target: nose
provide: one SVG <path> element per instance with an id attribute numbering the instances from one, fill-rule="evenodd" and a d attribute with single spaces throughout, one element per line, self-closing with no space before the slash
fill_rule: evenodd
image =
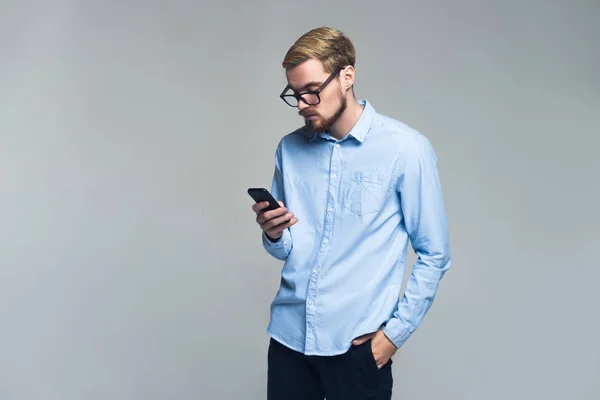
<path id="1" fill-rule="evenodd" d="M 300 100 L 299 99 L 297 107 L 300 112 L 309 107 L 304 101 Z"/>

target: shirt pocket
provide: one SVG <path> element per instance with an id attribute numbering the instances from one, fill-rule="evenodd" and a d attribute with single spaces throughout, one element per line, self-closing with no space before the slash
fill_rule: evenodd
<path id="1" fill-rule="evenodd" d="M 374 170 L 372 171 L 352 171 L 350 175 L 348 191 L 344 203 L 346 208 L 358 216 L 363 216 L 377 212 L 381 208 L 384 195 L 384 180 L 380 171 Z"/>

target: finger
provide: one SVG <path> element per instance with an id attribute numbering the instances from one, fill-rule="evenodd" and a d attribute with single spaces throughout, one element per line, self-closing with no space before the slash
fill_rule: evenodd
<path id="1" fill-rule="evenodd" d="M 354 340 L 353 339 L 353 344 L 357 345 L 361 345 L 374 336 L 374 334 L 366 334 L 368 335 L 364 335 Z"/>
<path id="2" fill-rule="evenodd" d="M 273 210 L 267 211 L 265 212 L 265 216 L 267 219 L 271 218 L 275 216 L 279 216 L 289 211 L 286 206 L 280 205 L 282 206 Z"/>
<path id="3" fill-rule="evenodd" d="M 267 207 L 269 203 L 266 201 L 262 201 L 264 202 L 257 202 L 252 205 L 252 210 L 257 213 L 261 211 L 263 209 Z"/>
<path id="4" fill-rule="evenodd" d="M 298 218 L 297 217 L 293 217 L 288 221 L 279 225 L 276 227 L 277 229 L 282 231 L 297 223 L 298 222 Z"/>
<path id="5" fill-rule="evenodd" d="M 294 217 L 287 222 L 283 224 L 280 224 L 276 226 L 275 227 L 265 231 L 270 236 L 274 236 L 278 235 L 286 229 L 295 224 L 298 222 L 298 218 Z"/>
<path id="6" fill-rule="evenodd" d="M 264 221 L 267 221 L 276 217 L 279 217 L 285 214 L 289 211 L 287 208 L 282 206 L 282 207 L 272 210 L 261 213 L 264 218 Z"/>
<path id="7" fill-rule="evenodd" d="M 289 220 L 291 218 L 285 215 L 282 217 L 265 218 L 264 214 L 259 216 L 257 216 L 257 221 L 260 225 L 262 229 L 266 231 L 274 228 L 278 225 Z"/>
<path id="8" fill-rule="evenodd" d="M 281 217 L 271 219 L 267 221 L 262 225 L 261 224 L 262 229 L 266 232 L 274 232 L 278 233 L 291 226 L 290 224 L 294 218 L 294 213 L 288 213 Z"/>
<path id="9" fill-rule="evenodd" d="M 269 230 L 274 228 L 281 224 L 289 222 L 294 216 L 293 213 L 290 212 L 288 213 L 278 217 L 268 218 L 267 219 L 262 226 L 264 230 Z"/>
<path id="10" fill-rule="evenodd" d="M 275 210 L 257 213 L 257 217 L 256 219 L 259 224 L 263 228 L 264 224 L 268 222 L 274 218 L 283 215 L 288 212 L 287 208 L 283 207 L 282 207 Z"/>
<path id="11" fill-rule="evenodd" d="M 382 359 L 377 361 L 376 361 L 378 369 L 380 369 L 382 368 L 388 363 L 389 359 Z"/>

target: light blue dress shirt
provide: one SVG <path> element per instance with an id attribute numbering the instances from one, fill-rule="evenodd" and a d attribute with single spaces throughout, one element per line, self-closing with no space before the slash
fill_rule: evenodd
<path id="1" fill-rule="evenodd" d="M 292 349 L 308 355 L 337 355 L 347 351 L 356 337 L 382 328 L 385 335 L 399 348 L 419 325 L 433 302 L 440 280 L 451 264 L 447 223 L 436 157 L 429 140 L 419 132 L 398 121 L 377 113 L 367 100 L 359 100 L 364 109 L 359 120 L 346 137 L 339 141 L 327 134 L 311 135 L 301 128 L 284 136 L 279 143 L 275 155 L 275 169 L 271 191 L 299 219 L 296 224 L 285 230 L 278 241 L 272 242 L 262 232 L 262 242 L 267 252 L 284 263 L 281 274 L 280 287 L 271 305 L 268 335 Z M 409 239 L 418 259 L 402 296 L 400 297 Z"/>

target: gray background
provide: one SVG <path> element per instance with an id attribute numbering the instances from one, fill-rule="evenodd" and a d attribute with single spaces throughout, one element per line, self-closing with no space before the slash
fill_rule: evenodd
<path id="1" fill-rule="evenodd" d="M 453 267 L 442 282 L 436 302 L 420 328 L 394 357 L 395 399 L 600 399 L 600 329 L 597 288 L 600 277 L 599 147 L 600 119 L 600 1 L 477 1 L 303 2 L 87 1 L 28 2 L 4 0 L 0 10 L 0 398 L 58 400 L 103 399 L 265 399 L 268 306 L 277 289 L 282 264 L 263 251 L 246 187 L 270 185 L 275 147 L 282 136 L 302 123 L 299 116 L 276 97 L 286 83 L 280 63 L 288 47 L 305 31 L 324 24 L 345 30 L 357 47 L 357 97 L 369 99 L 377 110 L 422 131 L 432 142 L 438 154 L 451 234 Z"/>

